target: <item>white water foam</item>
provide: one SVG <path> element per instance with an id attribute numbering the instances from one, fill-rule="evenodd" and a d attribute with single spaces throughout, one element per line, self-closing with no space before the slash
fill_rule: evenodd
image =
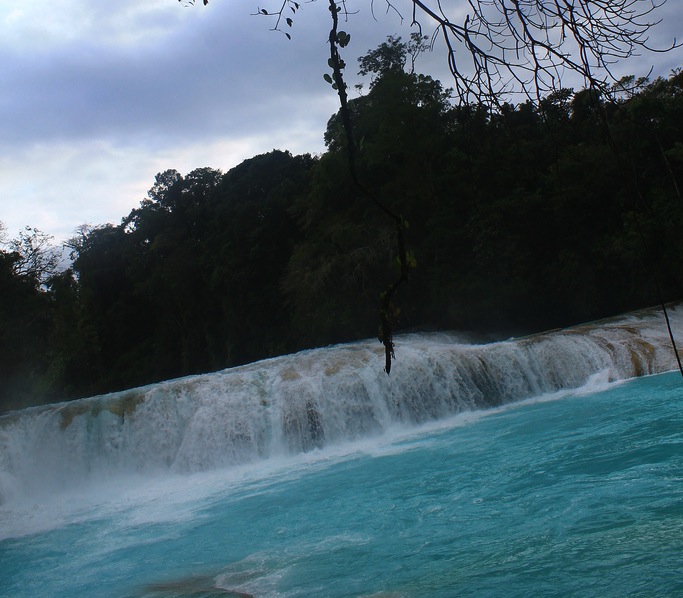
<path id="1" fill-rule="evenodd" d="M 114 394 L 17 412 L 0 418 L 0 505 L 0 537 L 57 524 L 65 512 L 88 517 L 90 507 L 112 494 L 118 497 L 116 504 L 147 504 L 143 494 L 173 496 L 176 486 L 179 504 L 188 496 L 187 487 L 220 471 L 220 478 L 234 484 L 275 475 L 280 467 L 291 475 L 295 470 L 358 452 L 408 450 L 395 444 L 396 439 L 466 423 L 481 416 L 481 409 L 495 409 L 523 400 L 554 400 L 578 389 L 593 393 L 618 380 L 674 369 L 675 363 L 661 313 L 650 311 L 581 327 L 485 345 L 468 345 L 449 335 L 413 335 L 397 339 L 397 362 L 390 378 L 382 372 L 382 347 L 371 341 L 300 353 L 203 376 L 195 376 Z M 673 309 L 670 316 L 678 334 L 683 333 L 683 309 Z M 156 506 L 138 511 L 140 518 L 153 516 Z M 129 488 L 132 494 L 121 493 L 120 488 Z"/>

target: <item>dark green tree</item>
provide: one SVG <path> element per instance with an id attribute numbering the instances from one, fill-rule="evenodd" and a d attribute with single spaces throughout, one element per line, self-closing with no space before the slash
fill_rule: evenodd
<path id="1" fill-rule="evenodd" d="M 0 250 L 0 356 L 0 411 L 29 405 L 59 398 L 45 374 L 49 364 L 51 302 L 45 290 L 47 281 L 54 273 L 57 263 L 56 252 L 49 245 L 49 236 L 34 228 L 27 227 L 14 239 L 7 242 L 7 250 Z"/>

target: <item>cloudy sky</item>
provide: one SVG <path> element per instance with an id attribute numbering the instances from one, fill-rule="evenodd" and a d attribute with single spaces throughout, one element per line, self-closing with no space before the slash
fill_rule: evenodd
<path id="1" fill-rule="evenodd" d="M 323 134 L 328 117 L 337 110 L 336 96 L 321 76 L 326 72 L 329 19 L 326 1 L 302 2 L 291 31 L 292 41 L 271 30 L 272 20 L 251 15 L 259 8 L 275 9 L 274 0 L 211 0 L 208 6 L 186 6 L 175 0 L 117 0 L 113 2 L 74 0 L 0 0 L 0 218 L 12 238 L 26 225 L 34 226 L 64 241 L 81 224 L 117 223 L 146 196 L 156 173 L 173 167 L 184 174 L 195 168 L 209 166 L 225 171 L 247 158 L 276 148 L 298 153 L 324 151 Z M 407 38 L 411 30 L 394 13 L 384 14 L 381 4 L 375 2 L 377 20 L 372 19 L 370 0 L 349 0 L 350 9 L 360 11 L 345 28 L 353 37 L 345 58 L 354 72 L 357 58 L 394 33 Z M 683 61 L 680 49 L 665 55 L 642 56 L 624 70 L 642 75 L 654 64 L 656 74 L 666 75 Z M 655 37 L 669 41 L 683 30 L 679 0 L 670 0 L 661 11 L 664 20 Z M 421 69 L 447 81 L 437 49 Z"/>

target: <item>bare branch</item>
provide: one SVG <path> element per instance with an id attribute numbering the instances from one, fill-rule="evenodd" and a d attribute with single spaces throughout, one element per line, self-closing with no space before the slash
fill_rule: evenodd
<path id="1" fill-rule="evenodd" d="M 45 284 L 56 271 L 59 263 L 59 256 L 56 249 L 52 244 L 53 237 L 35 228 L 27 226 L 21 231 L 16 239 L 12 239 L 9 243 L 10 250 L 16 254 L 17 258 L 13 266 L 13 271 L 16 276 L 32 280 L 38 286 Z"/>
<path id="2" fill-rule="evenodd" d="M 649 32 L 659 21 L 653 19 L 654 13 L 666 0 L 469 0 L 461 2 L 466 9 L 465 15 L 456 20 L 452 8 L 446 9 L 440 0 L 411 0 L 413 7 L 413 22 L 418 24 L 422 21 L 435 24 L 445 43 L 449 68 L 454 78 L 457 93 L 461 102 L 474 101 L 497 105 L 502 94 L 520 93 L 534 100 L 562 86 L 562 81 L 568 73 L 579 74 L 585 85 L 607 96 L 615 80 L 612 69 L 618 61 L 637 55 L 642 51 L 665 51 L 681 46 L 674 41 L 666 48 L 654 48 L 649 43 Z"/>

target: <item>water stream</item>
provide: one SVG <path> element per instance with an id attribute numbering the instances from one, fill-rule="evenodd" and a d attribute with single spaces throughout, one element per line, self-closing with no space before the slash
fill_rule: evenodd
<path id="1" fill-rule="evenodd" d="M 207 375 L 191 377 L 71 403 L 28 409 L 0 417 L 0 596 L 264 596 L 670 595 L 683 594 L 683 386 L 678 373 L 658 374 L 676 366 L 659 312 L 648 311 L 565 330 L 489 344 L 469 344 L 455 334 L 412 335 L 397 339 L 397 361 L 390 377 L 382 372 L 382 346 L 372 341 L 305 352 Z M 683 334 L 683 309 L 671 313 L 676 333 Z"/>

